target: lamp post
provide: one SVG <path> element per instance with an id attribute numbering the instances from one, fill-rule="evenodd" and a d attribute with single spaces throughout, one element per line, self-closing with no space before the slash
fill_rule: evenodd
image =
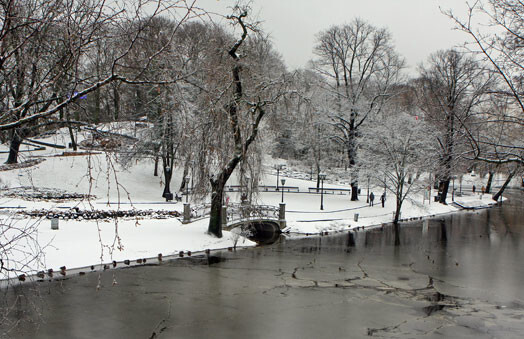
<path id="1" fill-rule="evenodd" d="M 172 174 L 171 172 L 171 168 L 168 166 L 164 168 L 165 174 L 165 184 L 164 191 L 162 196 L 166 199 L 166 203 L 167 202 L 173 199 L 173 195 L 170 191 L 170 182 Z"/>
<path id="2" fill-rule="evenodd" d="M 190 178 L 191 177 L 187 176 L 183 179 L 185 180 L 186 194 L 186 203 L 188 203 L 189 187 Z"/>
<path id="3" fill-rule="evenodd" d="M 275 165 L 275 169 L 277 170 L 277 176 L 276 191 L 279 191 L 279 173 L 282 168 L 283 170 L 284 165 L 282 164 L 277 164 L 279 165 Z"/>
<path id="4" fill-rule="evenodd" d="M 281 192 L 282 190 L 282 197 L 281 202 L 284 203 L 284 187 L 286 179 L 281 179 L 282 188 Z"/>
<path id="5" fill-rule="evenodd" d="M 323 204 L 323 185 L 324 181 L 326 178 L 326 174 L 321 173 L 320 175 L 319 173 L 319 178 L 321 181 L 321 201 L 320 210 L 322 210 L 324 209 Z"/>
<path id="6" fill-rule="evenodd" d="M 280 229 L 284 229 L 286 227 L 285 212 L 284 193 L 284 187 L 286 179 L 282 178 L 281 181 L 282 186 L 281 192 L 282 190 L 282 199 L 279 208 L 279 221 Z"/>
<path id="7" fill-rule="evenodd" d="M 183 178 L 185 184 L 186 192 L 186 202 L 184 203 L 183 218 L 182 224 L 186 224 L 190 222 L 191 214 L 190 204 L 188 202 L 189 188 L 189 184 L 190 178 L 191 177 L 187 176 Z"/>

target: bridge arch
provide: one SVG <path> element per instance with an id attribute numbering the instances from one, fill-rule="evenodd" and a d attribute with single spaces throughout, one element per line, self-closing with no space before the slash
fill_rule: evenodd
<path id="1" fill-rule="evenodd" d="M 268 219 L 254 219 L 252 220 L 246 220 L 234 222 L 227 225 L 222 229 L 227 230 L 231 230 L 235 228 L 242 228 L 242 232 L 245 233 L 247 238 L 260 244 L 269 244 L 273 243 L 279 239 L 281 233 L 282 233 L 279 222 L 274 220 Z"/>
<path id="2" fill-rule="evenodd" d="M 285 218 L 285 204 L 280 204 L 279 207 L 267 205 L 247 205 L 233 203 L 223 207 L 222 214 L 222 229 L 229 231 L 230 230 L 237 227 L 249 227 L 253 230 L 259 233 L 267 232 L 276 233 L 280 233 L 281 229 L 286 227 Z M 207 217 L 210 213 L 210 204 L 206 204 L 193 207 L 187 211 L 187 223 L 188 221 Z M 184 215 L 184 221 L 186 218 Z"/>

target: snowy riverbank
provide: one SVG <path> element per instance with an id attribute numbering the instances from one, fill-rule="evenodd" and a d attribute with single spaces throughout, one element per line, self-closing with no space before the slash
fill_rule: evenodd
<path id="1" fill-rule="evenodd" d="M 157 257 L 159 253 L 165 257 L 189 252 L 229 248 L 235 246 L 255 246 L 254 242 L 241 238 L 234 232 L 225 231 L 221 240 L 207 234 L 208 218 L 183 225 L 178 218 L 159 213 L 157 217 L 143 216 L 93 220 L 75 219 L 59 220 L 59 230 L 51 230 L 51 220 L 44 218 L 30 218 L 16 213 L 21 211 L 44 210 L 49 211 L 86 210 L 137 211 L 182 211 L 183 203 L 163 203 L 161 196 L 162 187 L 161 178 L 152 176 L 153 164 L 148 161 L 137 162 L 132 167 L 124 169 L 103 153 L 86 156 L 61 156 L 61 151 L 51 149 L 41 152 L 34 152 L 45 160 L 31 167 L 9 169 L 0 172 L 0 185 L 3 189 L 0 198 L 0 221 L 3 225 L 2 244 L 7 244 L 17 234 L 28 235 L 4 249 L 9 257 L 3 261 L 23 272 L 46 271 L 51 268 L 56 272 L 62 267 L 72 268 Z M 308 234 L 345 231 L 358 227 L 370 227 L 392 221 L 395 202 L 393 196 L 388 196 L 384 209 L 378 201 L 372 208 L 366 204 L 366 190 L 362 190 L 360 201 L 350 201 L 349 196 L 341 194 L 324 194 L 324 210 L 320 210 L 320 194 L 305 192 L 316 183 L 289 175 L 285 185 L 299 187 L 300 193 L 284 192 L 287 226 L 283 231 L 292 234 Z M 414 196 L 404 202 L 401 219 L 406 220 L 455 212 L 461 208 L 423 200 L 421 196 Z M 470 207 L 485 207 L 495 203 L 489 196 L 470 193 L 454 199 L 461 204 Z M 255 203 L 278 206 L 282 197 L 280 192 L 262 192 Z M 274 171 L 268 166 L 261 184 L 274 185 L 276 180 Z M 59 196 L 63 192 L 85 195 L 89 193 L 90 198 L 55 199 L 52 194 Z M 179 187 L 182 173 L 176 173 L 171 187 Z M 227 193 L 232 202 L 241 200 L 237 193 Z M 325 188 L 348 188 L 340 185 L 326 183 Z M 379 196 L 383 191 L 375 187 L 375 195 Z M 45 190 L 46 197 L 37 196 Z M 47 142 L 58 142 L 54 139 Z M 355 216 L 358 212 L 358 222 Z M 55 189 L 43 190 L 50 187 Z"/>
<path id="2" fill-rule="evenodd" d="M 61 266 L 72 268 L 147 258 L 155 258 L 161 253 L 164 257 L 176 255 L 180 252 L 211 250 L 232 247 L 238 241 L 237 246 L 255 246 L 255 243 L 243 238 L 239 239 L 237 233 L 225 231 L 223 238 L 218 239 L 207 234 L 208 218 L 187 224 L 182 224 L 179 219 L 171 217 L 160 218 L 142 217 L 120 218 L 115 221 L 111 219 L 93 220 L 59 220 L 59 230 L 52 230 L 50 219 L 30 219 L 12 214 L 18 210 L 37 209 L 54 210 L 58 212 L 74 207 L 123 210 L 136 208 L 142 210 L 181 210 L 182 203 L 171 203 L 153 202 L 130 205 L 108 205 L 101 202 L 92 202 L 90 206 L 84 202 L 75 202 L 57 203 L 7 198 L 0 198 L 0 207 L 17 206 L 24 208 L 5 208 L 0 211 L 0 217 L 3 223 L 10 223 L 16 228 L 34 227 L 39 245 L 44 255 L 30 267 L 32 272 L 52 268 L 57 272 Z M 294 234 L 318 234 L 322 232 L 342 232 L 358 227 L 366 228 L 391 222 L 394 209 L 394 199 L 388 199 L 384 208 L 377 204 L 372 207 L 365 203 L 366 196 L 360 196 L 361 201 L 351 202 L 348 195 L 324 195 L 324 211 L 319 210 L 320 194 L 296 193 L 285 193 L 287 226 L 283 231 Z M 431 202 L 406 201 L 402 214 L 402 220 L 434 216 L 459 211 L 458 207 Z M 488 196 L 473 195 L 456 198 L 457 202 L 473 207 L 486 207 L 495 203 Z M 277 205 L 281 197 L 280 193 L 260 193 L 259 203 Z M 34 247 L 23 251 L 14 251 L 11 259 L 22 262 L 39 249 Z M 312 184 L 305 181 L 296 182 L 299 186 Z M 355 213 L 360 214 L 355 222 Z M 232 194 L 231 199 L 238 198 Z"/>

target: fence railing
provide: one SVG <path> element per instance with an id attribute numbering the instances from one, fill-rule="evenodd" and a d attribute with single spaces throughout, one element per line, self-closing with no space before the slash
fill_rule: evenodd
<path id="1" fill-rule="evenodd" d="M 211 209 L 211 205 L 212 204 L 208 203 L 206 204 L 202 204 L 191 207 L 190 219 L 192 220 L 196 220 L 204 218 L 210 215 Z"/>
<path id="2" fill-rule="evenodd" d="M 231 203 L 224 207 L 226 207 L 225 211 L 227 216 L 227 223 L 233 223 L 245 220 L 266 219 L 279 220 L 279 207 L 267 205 L 252 205 L 235 203 Z M 199 204 L 201 205 L 196 205 L 190 208 L 190 221 L 192 221 L 204 218 L 210 215 L 211 208 L 211 204 Z"/>
<path id="3" fill-rule="evenodd" d="M 256 205 L 238 204 L 234 203 L 227 206 L 227 223 L 231 223 L 244 220 L 263 219 L 268 219 L 279 220 L 279 208 L 274 206 L 266 205 Z"/>

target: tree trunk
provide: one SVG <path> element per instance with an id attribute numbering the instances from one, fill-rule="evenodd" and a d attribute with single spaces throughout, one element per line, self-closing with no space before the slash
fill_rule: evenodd
<path id="1" fill-rule="evenodd" d="M 395 212 L 395 214 L 394 218 L 393 223 L 396 224 L 398 223 L 400 219 L 401 205 L 399 205 L 398 198 L 397 199 L 397 204 Z"/>
<path id="2" fill-rule="evenodd" d="M 351 201 L 358 201 L 358 183 L 356 182 L 352 182 L 351 185 Z"/>
<path id="3" fill-rule="evenodd" d="M 216 180 L 212 182 L 212 189 L 211 204 L 210 219 L 208 228 L 208 232 L 214 235 L 219 238 L 223 237 L 222 236 L 222 207 L 224 187 L 226 182 L 222 180 Z"/>
<path id="4" fill-rule="evenodd" d="M 499 190 L 492 198 L 493 200 L 498 201 L 498 200 L 503 193 L 506 188 L 512 179 L 516 172 L 516 171 L 517 170 L 513 171 L 508 175 L 508 177 L 502 186 Z"/>
<path id="5" fill-rule="evenodd" d="M 443 161 L 442 165 L 445 172 L 441 173 L 441 177 L 439 187 L 440 198 L 439 203 L 446 204 L 447 195 L 449 190 L 449 186 L 452 174 L 452 164 L 454 157 L 454 146 L 455 142 L 454 135 L 455 137 L 454 124 L 455 117 L 454 112 L 454 104 L 449 102 L 448 106 L 449 112 L 446 116 L 447 126 L 447 130 L 445 138 L 445 147 L 443 157 Z"/>
<path id="6" fill-rule="evenodd" d="M 20 129 L 16 128 L 12 131 L 12 135 L 10 145 L 8 158 L 6 162 L 6 164 L 14 164 L 18 162 L 18 158 L 19 150 L 20 146 L 23 141 L 24 137 L 24 132 Z"/>
<path id="7" fill-rule="evenodd" d="M 358 182 L 359 181 L 355 180 L 351 182 L 351 201 L 358 201 Z M 349 167 L 354 169 L 355 165 L 354 151 L 348 151 Z M 352 176 L 356 174 L 354 173 L 353 173 Z"/>
<path id="8" fill-rule="evenodd" d="M 218 179 L 210 179 L 211 186 L 212 190 L 211 203 L 210 219 L 208 229 L 208 233 L 209 233 L 219 238 L 222 237 L 222 208 L 223 202 L 224 188 L 227 182 L 237 165 L 242 160 L 242 156 L 238 155 L 233 157 L 229 162 L 227 166 L 215 177 Z"/>
<path id="9" fill-rule="evenodd" d="M 493 171 L 489 171 L 489 174 L 487 184 L 485 189 L 485 193 L 490 193 L 491 189 L 492 181 L 494 176 L 494 172 Z"/>
<path id="10" fill-rule="evenodd" d="M 135 118 L 144 115 L 144 100 L 145 102 L 144 96 L 145 96 L 140 86 L 136 86 L 135 95 L 134 107 L 135 109 Z"/>
<path id="11" fill-rule="evenodd" d="M 232 69 L 232 75 L 235 87 L 235 91 L 233 99 L 229 106 L 228 111 L 230 126 L 234 141 L 235 151 L 225 167 L 222 168 L 218 175 L 210 179 L 210 182 L 212 187 L 211 212 L 208 229 L 208 233 L 215 235 L 217 237 L 222 237 L 222 224 L 221 224 L 224 187 L 237 165 L 244 160 L 245 155 L 250 145 L 257 137 L 259 125 L 266 111 L 260 105 L 256 105 L 255 111 L 251 113 L 254 120 L 251 126 L 251 135 L 243 141 L 242 139 L 239 118 L 239 111 L 243 97 L 242 84 L 240 76 L 241 67 L 239 56 L 236 54 L 237 50 L 247 37 L 247 28 L 242 19 L 248 14 L 245 13 L 235 18 L 241 26 L 243 31 L 242 36 L 235 44 L 228 53 L 233 59 L 236 62 Z"/>
<path id="12" fill-rule="evenodd" d="M 355 171 L 356 157 L 355 140 L 356 136 L 355 117 L 355 113 L 352 109 L 349 130 L 349 134 L 346 143 L 348 162 L 349 168 L 353 170 L 352 176 L 359 178 L 358 177 L 358 173 L 354 173 Z M 351 201 L 358 201 L 358 180 L 353 180 L 351 183 Z"/>
<path id="13" fill-rule="evenodd" d="M 399 222 L 401 214 L 401 209 L 403 202 L 403 197 L 402 199 L 403 193 L 404 179 L 400 180 L 399 179 L 399 184 L 396 189 L 396 207 L 394 219 L 393 223 L 396 225 Z"/>
<path id="14" fill-rule="evenodd" d="M 96 89 L 94 93 L 95 103 L 94 112 L 93 123 L 97 124 L 98 123 L 100 122 L 101 118 L 101 94 L 100 89 Z"/>
<path id="15" fill-rule="evenodd" d="M 153 148 L 154 156 L 154 171 L 153 175 L 156 176 L 158 176 L 159 159 L 160 155 L 159 156 L 160 150 L 160 144 L 154 144 Z M 135 128 L 135 137 L 136 135 L 136 127 Z M 136 126 L 136 122 L 135 121 L 135 126 Z"/>
<path id="16" fill-rule="evenodd" d="M 450 180 L 448 177 L 448 179 L 440 181 L 439 189 L 440 195 L 440 197 L 439 202 L 443 204 L 447 204 L 446 201 L 447 195 L 449 188 Z"/>
<path id="17" fill-rule="evenodd" d="M 118 121 L 120 113 L 120 99 L 119 86 L 114 86 L 113 89 L 113 101 L 114 113 L 114 117 L 115 121 Z"/>
<path id="18" fill-rule="evenodd" d="M 70 123 L 67 127 L 68 129 L 71 141 L 71 144 L 73 151 L 77 151 L 77 146 L 74 135 L 73 129 Z"/>
<path id="19" fill-rule="evenodd" d="M 186 184 L 185 178 L 188 176 L 189 172 L 189 160 L 185 160 L 187 161 L 184 164 L 184 166 L 182 180 L 179 190 L 179 191 L 183 192 L 186 188 Z M 187 183 L 188 186 L 190 184 L 188 183 Z"/>
<path id="20" fill-rule="evenodd" d="M 73 151 L 77 151 L 77 145 L 75 140 L 73 128 L 70 123 L 70 115 L 68 110 L 66 107 L 64 114 L 65 112 L 65 117 L 68 123 L 67 127 L 68 129 L 71 142 L 71 146 L 73 149 Z"/>
<path id="21" fill-rule="evenodd" d="M 154 159 L 154 172 L 153 174 L 155 177 L 158 176 L 158 171 L 159 157 L 157 154 Z"/>
<path id="22" fill-rule="evenodd" d="M 394 226 L 394 234 L 395 240 L 394 245 L 396 246 L 400 246 L 400 226 L 397 221 L 393 226 Z"/>

